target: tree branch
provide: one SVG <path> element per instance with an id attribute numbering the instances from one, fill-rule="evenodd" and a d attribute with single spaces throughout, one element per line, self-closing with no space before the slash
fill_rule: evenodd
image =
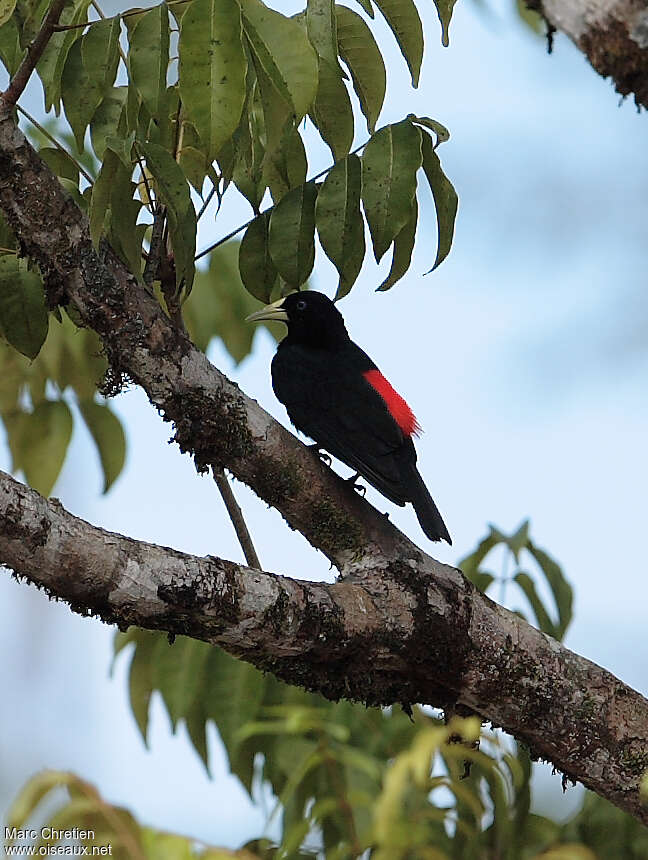
<path id="1" fill-rule="evenodd" d="M 586 56 L 595 70 L 604 77 L 611 77 L 616 89 L 622 96 L 633 95 L 638 106 L 648 107 L 648 13 L 645 2 L 641 0 L 526 0 L 528 7 L 538 12 L 547 22 L 550 27 L 566 34 Z"/>
<path id="2" fill-rule="evenodd" d="M 425 555 L 296 439 L 216 369 L 169 320 L 150 291 L 136 281 L 108 245 L 93 248 L 86 219 L 22 135 L 10 115 L 0 116 L 0 206 L 26 253 L 40 264 L 51 300 L 72 301 L 84 321 L 100 335 L 115 378 L 124 374 L 143 387 L 164 418 L 175 423 L 175 438 L 183 451 L 191 452 L 199 470 L 225 467 L 277 509 L 349 578 L 332 586 L 295 581 L 212 558 L 202 559 L 135 541 L 91 527 L 4 475 L 0 482 L 0 561 L 84 613 L 92 613 L 123 627 L 132 624 L 197 637 L 217 644 L 284 679 L 336 699 L 347 696 L 373 705 L 421 702 L 448 708 L 460 703 L 527 742 L 531 750 L 648 824 L 648 810 L 640 804 L 638 785 L 648 762 L 648 702 L 605 670 L 576 655 L 479 593 L 459 572 Z"/>
<path id="3" fill-rule="evenodd" d="M 24 90 L 34 69 L 53 33 L 65 4 L 66 0 L 54 0 L 51 5 L 40 29 L 33 41 L 28 47 L 26 55 L 11 81 L 8 88 L 0 95 L 0 99 L 4 102 L 3 109 L 7 109 L 13 107 Z"/>
<path id="4" fill-rule="evenodd" d="M 218 488 L 249 567 L 261 570 L 261 565 L 240 507 L 237 502 L 224 470 L 212 469 L 214 480 Z"/>
<path id="5" fill-rule="evenodd" d="M 283 679 L 334 699 L 351 698 L 373 705 L 420 702 L 446 707 L 458 704 L 468 707 L 529 745 L 532 755 L 549 759 L 561 770 L 648 824 L 648 808 L 641 805 L 638 786 L 648 762 L 648 701 L 605 670 L 580 657 L 481 594 L 457 570 L 418 553 L 373 570 L 362 582 L 341 582 L 331 585 L 294 580 L 211 557 L 201 558 L 103 531 L 69 514 L 57 500 L 49 501 L 0 471 L 0 558 L 17 573 L 69 603 L 76 612 L 96 615 L 123 628 L 131 624 L 209 641 Z"/>

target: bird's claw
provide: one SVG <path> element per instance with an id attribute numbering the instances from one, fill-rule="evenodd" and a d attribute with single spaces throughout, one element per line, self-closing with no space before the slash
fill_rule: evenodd
<path id="1" fill-rule="evenodd" d="M 358 479 L 360 478 L 360 473 L 354 473 L 356 474 L 344 480 L 353 487 L 353 489 L 364 497 L 365 497 L 366 493 L 366 487 L 363 485 L 358 483 Z"/>
<path id="2" fill-rule="evenodd" d="M 331 457 L 327 454 L 321 450 L 320 446 L 316 444 L 307 446 L 317 455 L 321 462 L 330 467 L 332 462 Z"/>

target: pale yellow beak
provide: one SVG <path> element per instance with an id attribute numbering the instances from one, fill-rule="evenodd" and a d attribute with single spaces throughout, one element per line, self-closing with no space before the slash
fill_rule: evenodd
<path id="1" fill-rule="evenodd" d="M 254 322 L 266 320 L 270 320 L 288 322 L 288 315 L 282 306 L 284 301 L 283 297 L 277 301 L 268 305 L 246 317 L 246 321 L 252 321 Z"/>

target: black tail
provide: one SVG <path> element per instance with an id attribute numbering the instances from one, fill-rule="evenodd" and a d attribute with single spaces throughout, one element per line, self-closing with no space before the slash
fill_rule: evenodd
<path id="1" fill-rule="evenodd" d="M 428 538 L 432 541 L 445 540 L 450 546 L 453 542 L 437 507 L 415 466 L 413 466 L 412 491 L 412 497 L 411 501 L 422 529 Z"/>

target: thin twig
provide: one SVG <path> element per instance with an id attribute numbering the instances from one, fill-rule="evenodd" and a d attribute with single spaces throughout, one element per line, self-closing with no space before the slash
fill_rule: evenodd
<path id="1" fill-rule="evenodd" d="M 261 213 L 257 213 L 250 219 L 202 251 L 198 253 L 194 259 L 197 261 L 209 253 L 235 236 L 250 225 L 259 214 L 264 214 L 270 211 L 274 208 L 274 204 Z M 313 182 L 320 178 L 330 171 L 338 163 L 336 162 L 305 182 Z M 349 153 L 349 155 L 354 154 L 361 150 L 369 141 L 365 141 Z"/>
<path id="2" fill-rule="evenodd" d="M 154 280 L 158 277 L 163 246 L 166 208 L 162 206 L 158 206 L 155 213 L 153 223 L 150 244 L 143 275 L 144 283 L 150 286 Z"/>
<path id="3" fill-rule="evenodd" d="M 33 117 L 20 105 L 16 103 L 15 108 L 42 134 L 59 150 L 67 156 L 91 185 L 94 184 L 94 179 L 72 155 L 59 143 L 54 136 L 50 133 Z"/>
<path id="4" fill-rule="evenodd" d="M 11 80 L 7 89 L 2 93 L 0 97 L 4 103 L 5 110 L 14 106 L 27 85 L 33 71 L 52 35 L 57 24 L 65 4 L 66 0 L 54 0 L 37 35 L 27 49 L 27 53 L 20 66 Z"/>
<path id="5" fill-rule="evenodd" d="M 112 20 L 112 18 L 108 18 L 103 11 L 96 0 L 91 0 L 91 4 L 93 8 L 99 16 L 100 20 Z M 121 58 L 126 68 L 127 73 L 128 75 L 128 64 L 126 55 L 119 41 L 118 42 L 118 50 Z M 91 25 L 98 22 L 87 22 Z M 117 17 L 122 17 L 120 16 L 114 16 Z"/>
<path id="6" fill-rule="evenodd" d="M 212 182 L 212 188 L 205 199 L 196 217 L 197 223 L 201 219 L 204 214 L 217 190 L 217 186 Z"/>
<path id="7" fill-rule="evenodd" d="M 140 170 L 146 193 L 147 199 L 144 203 L 149 212 L 154 215 L 157 209 L 157 200 L 154 202 L 151 191 L 143 164 L 141 155 L 136 144 L 134 144 L 137 162 Z M 139 189 L 139 185 L 142 183 L 138 183 L 138 191 Z M 141 196 L 141 190 L 140 192 L 140 198 Z"/>
<path id="8" fill-rule="evenodd" d="M 253 544 L 251 537 L 243 516 L 241 509 L 236 500 L 228 480 L 223 470 L 213 466 L 212 471 L 214 479 L 221 494 L 226 508 L 235 530 L 238 539 L 249 567 L 261 570 L 261 565 Z"/>
<path id="9" fill-rule="evenodd" d="M 168 6 L 181 4 L 190 2 L 190 0 L 168 0 L 163 4 L 158 4 L 152 7 L 132 9 L 112 16 L 106 16 L 98 7 L 96 3 L 91 0 L 91 4 L 102 20 L 112 20 L 125 18 L 143 14 L 151 9 L 164 5 Z M 87 21 L 81 23 L 65 25 L 54 25 L 54 32 L 63 32 L 86 27 L 100 22 L 96 21 Z"/>
<path id="10" fill-rule="evenodd" d="M 174 145 L 173 154 L 174 158 L 178 163 L 182 148 L 184 136 L 184 122 L 182 119 L 182 102 L 179 98 L 176 114 L 176 124 Z"/>

